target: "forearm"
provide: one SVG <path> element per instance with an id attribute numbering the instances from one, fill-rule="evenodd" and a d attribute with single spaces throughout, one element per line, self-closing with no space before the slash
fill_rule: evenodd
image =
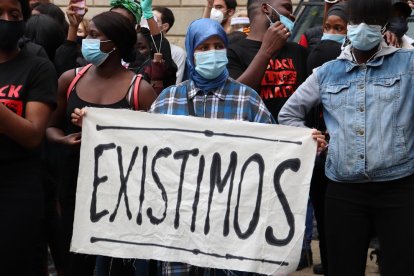
<path id="1" fill-rule="evenodd" d="M 26 148 L 34 148 L 38 146 L 41 142 L 43 138 L 45 133 L 45 129 L 46 125 L 41 122 L 36 123 L 31 121 L 16 114 L 4 105 L 0 103 L 0 133 L 4 134 L 17 143 L 22 146 Z M 47 106 L 44 110 L 46 114 L 42 114 L 49 119 L 51 112 L 51 108 Z"/>
<path id="2" fill-rule="evenodd" d="M 67 40 L 70 41 L 76 42 L 77 38 L 77 34 L 78 26 L 70 25 L 69 26 L 68 31 Z"/>
<path id="3" fill-rule="evenodd" d="M 150 30 L 151 35 L 154 36 L 160 34 L 160 29 L 157 23 L 153 17 L 152 17 L 148 19 L 147 18 L 147 22 Z"/>
<path id="4" fill-rule="evenodd" d="M 202 18 L 210 18 L 212 7 L 213 6 L 207 5 L 206 6 L 204 9 L 203 13 Z"/>
<path id="5" fill-rule="evenodd" d="M 46 130 L 46 136 L 49 141 L 55 143 L 63 143 L 63 139 L 65 136 L 64 132 L 60 128 L 54 127 L 48 127 Z"/>
<path id="6" fill-rule="evenodd" d="M 257 91 L 260 91 L 261 82 L 268 64 L 269 60 L 272 56 L 268 54 L 261 50 L 259 50 L 259 51 L 254 58 L 248 67 L 241 76 L 237 78 L 237 82 L 238 81 L 246 85 L 251 87 Z"/>

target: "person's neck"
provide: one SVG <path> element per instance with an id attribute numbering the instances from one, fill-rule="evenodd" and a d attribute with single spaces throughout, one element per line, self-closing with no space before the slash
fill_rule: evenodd
<path id="1" fill-rule="evenodd" d="M 20 53 L 20 49 L 17 47 L 14 49 L 9 51 L 1 50 L 0 51 L 0 63 L 3 63 L 13 59 Z"/>
<path id="2" fill-rule="evenodd" d="M 262 42 L 263 40 L 264 35 L 268 28 L 268 22 L 266 26 L 265 22 L 258 22 L 255 24 L 251 24 L 250 27 L 250 31 L 247 37 L 247 39 L 258 41 Z"/>
<path id="3" fill-rule="evenodd" d="M 380 45 L 379 45 L 368 51 L 361 51 L 352 47 L 351 52 L 355 60 L 358 64 L 364 64 L 371 60 L 376 54 L 380 49 Z"/>
<path id="4" fill-rule="evenodd" d="M 230 19 L 229 17 L 226 21 L 221 24 L 226 33 L 230 33 L 231 31 Z"/>
<path id="5" fill-rule="evenodd" d="M 95 73 L 102 78 L 108 79 L 121 72 L 125 70 L 125 68 L 121 63 L 120 59 L 113 58 L 109 58 L 100 66 L 96 67 Z"/>

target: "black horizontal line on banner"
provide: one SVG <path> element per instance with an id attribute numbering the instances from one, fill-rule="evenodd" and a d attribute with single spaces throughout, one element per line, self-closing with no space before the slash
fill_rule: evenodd
<path id="1" fill-rule="evenodd" d="M 215 253 L 210 253 L 204 252 L 198 249 L 190 249 L 164 245 L 152 243 L 143 243 L 119 240 L 104 238 L 95 237 L 91 237 L 90 241 L 93 243 L 100 242 L 104 242 L 124 244 L 144 246 L 159 247 L 176 250 L 188 252 L 192 253 L 195 255 L 202 254 L 200 255 L 205 255 L 217 258 L 228 259 L 235 259 L 243 261 L 245 260 L 258 262 L 265 263 L 269 263 L 278 265 L 283 266 L 288 266 L 289 264 L 288 262 L 280 261 L 275 261 L 263 259 L 258 259 L 232 255 L 230 254 L 222 255 Z"/>
<path id="2" fill-rule="evenodd" d="M 239 135 L 224 133 L 216 133 L 210 130 L 201 131 L 184 129 L 172 128 L 154 128 L 134 127 L 112 126 L 106 126 L 96 125 L 97 131 L 110 130 L 129 130 L 148 131 L 152 131 L 175 132 L 182 132 L 191 133 L 202 134 L 207 137 L 220 136 L 226 137 L 241 138 L 266 141 L 271 142 L 287 143 L 291 144 L 302 145 L 302 141 L 289 141 L 285 140 L 271 139 L 259 137 L 243 135 Z"/>

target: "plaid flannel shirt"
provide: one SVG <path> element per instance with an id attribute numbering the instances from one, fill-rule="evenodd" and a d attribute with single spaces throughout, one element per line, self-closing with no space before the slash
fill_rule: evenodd
<path id="1" fill-rule="evenodd" d="M 152 113 L 156 113 L 174 115 L 190 115 L 188 99 L 194 105 L 194 112 L 197 117 L 201 117 L 217 119 L 226 119 L 241 120 L 262 123 L 275 123 L 275 121 L 258 94 L 251 88 L 236 81 L 229 77 L 222 87 L 207 93 L 196 87 L 193 81 L 189 80 L 175 86 L 170 86 L 163 91 L 152 105 L 150 111 Z M 222 275 L 254 275 L 244 272 L 204 268 L 200 268 L 183 263 L 167 262 L 159 262 L 158 267 L 161 275 L 168 276 L 178 276 L 197 275 L 201 276 Z"/>
<path id="2" fill-rule="evenodd" d="M 194 106 L 194 112 L 197 117 L 201 117 L 217 119 L 226 119 L 241 120 L 262 123 L 275 123 L 275 121 L 258 94 L 253 89 L 230 78 L 228 78 L 224 86 L 206 93 L 195 86 L 194 82 L 190 80 L 177 85 L 166 88 L 158 97 L 151 107 L 150 112 L 155 113 L 174 115 L 189 115 L 188 100 L 192 102 Z"/>

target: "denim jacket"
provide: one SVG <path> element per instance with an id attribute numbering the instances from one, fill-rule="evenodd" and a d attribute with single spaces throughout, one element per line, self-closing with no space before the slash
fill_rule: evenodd
<path id="1" fill-rule="evenodd" d="M 331 61 L 316 69 L 313 73 L 293 94 L 279 113 L 279 123 L 284 124 L 303 127 L 305 114 L 315 105 L 322 103 L 324 112 L 324 118 L 330 137 L 328 154 L 326 164 L 326 176 L 332 180 L 342 182 L 374 182 L 398 179 L 414 173 L 414 51 L 399 49 L 387 46 L 383 43 L 379 51 L 367 64 L 358 64 L 354 62 L 351 53 L 351 46 L 347 46 L 336 60 Z"/>

